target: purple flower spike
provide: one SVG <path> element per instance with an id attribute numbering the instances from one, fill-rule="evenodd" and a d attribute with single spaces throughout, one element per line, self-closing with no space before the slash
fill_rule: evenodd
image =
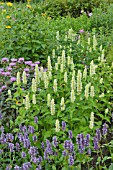
<path id="1" fill-rule="evenodd" d="M 24 70 L 25 72 L 29 72 L 29 68 L 25 68 Z"/>
<path id="2" fill-rule="evenodd" d="M 38 61 L 36 61 L 35 64 L 40 64 L 40 62 Z"/>
<path id="3" fill-rule="evenodd" d="M 4 90 L 8 87 L 5 85 L 4 85 L 0 88 L 3 90 Z"/>
<path id="4" fill-rule="evenodd" d="M 16 77 L 11 77 L 10 80 L 11 82 L 15 82 L 16 81 Z"/>
<path id="5" fill-rule="evenodd" d="M 2 58 L 1 62 L 4 63 L 9 62 L 9 59 L 7 58 Z"/>
<path id="6" fill-rule="evenodd" d="M 33 61 L 25 61 L 25 65 L 27 65 L 31 66 L 32 62 Z"/>
<path id="7" fill-rule="evenodd" d="M 5 75 L 6 76 L 10 76 L 12 74 L 9 72 L 5 72 L 4 76 Z"/>
<path id="8" fill-rule="evenodd" d="M 12 67 L 16 66 L 16 63 L 10 63 L 9 66 Z"/>
<path id="9" fill-rule="evenodd" d="M 41 144 L 41 147 L 44 151 L 45 146 L 43 141 Z"/>
<path id="10" fill-rule="evenodd" d="M 14 152 L 14 144 L 12 143 L 8 143 L 8 146 L 10 150 L 10 152 Z"/>
<path id="11" fill-rule="evenodd" d="M 16 165 L 14 168 L 14 170 L 20 170 L 21 168 L 20 167 Z"/>
<path id="12" fill-rule="evenodd" d="M 85 140 L 85 145 L 86 147 L 90 145 L 90 134 L 87 134 Z"/>
<path id="13" fill-rule="evenodd" d="M 79 30 L 79 33 L 84 33 L 84 29 L 80 29 L 82 30 Z"/>
<path id="14" fill-rule="evenodd" d="M 58 146 L 57 137 L 55 136 L 54 135 L 52 143 L 55 148 Z"/>
<path id="15" fill-rule="evenodd" d="M 74 164 L 74 159 L 72 155 L 69 155 L 68 162 L 69 166 L 75 165 Z"/>
<path id="16" fill-rule="evenodd" d="M 18 143 L 16 143 L 16 151 L 19 151 L 20 149 L 20 144 Z"/>
<path id="17" fill-rule="evenodd" d="M 22 158 L 25 158 L 26 157 L 26 153 L 24 152 L 21 153 Z"/>
<path id="18" fill-rule="evenodd" d="M 29 153 L 30 155 L 34 157 L 38 154 L 38 148 L 33 146 L 31 148 L 30 146 Z"/>
<path id="19" fill-rule="evenodd" d="M 96 136 L 99 142 L 101 139 L 101 134 L 100 129 L 97 129 L 96 132 Z"/>
<path id="20" fill-rule="evenodd" d="M 69 129 L 68 134 L 70 139 L 74 138 L 73 137 L 72 131 L 70 130 Z"/>
<path id="21" fill-rule="evenodd" d="M 7 67 L 7 70 L 10 71 L 13 69 L 11 67 Z"/>
<path id="22" fill-rule="evenodd" d="M 32 134 L 34 134 L 34 130 L 35 131 L 33 126 L 29 126 L 28 128 L 28 132 Z"/>
<path id="23" fill-rule="evenodd" d="M 38 121 L 38 117 L 36 115 L 34 118 L 34 121 L 37 125 Z"/>
<path id="24" fill-rule="evenodd" d="M 65 149 L 63 152 L 62 150 L 62 155 L 65 156 L 67 156 L 67 153 Z"/>
<path id="25" fill-rule="evenodd" d="M 99 145 L 97 137 L 95 136 L 93 139 L 94 146 L 94 150 L 98 150 L 99 149 Z"/>
<path id="26" fill-rule="evenodd" d="M 107 135 L 107 124 L 105 122 L 103 125 L 102 132 L 103 130 L 103 134 L 104 136 Z"/>
<path id="27" fill-rule="evenodd" d="M 1 150 L 0 148 L 0 154 L 4 153 L 3 152 L 2 148 Z"/>
<path id="28" fill-rule="evenodd" d="M 19 58 L 18 61 L 18 63 L 23 63 L 24 62 L 24 58 Z"/>
<path id="29" fill-rule="evenodd" d="M 34 142 L 37 142 L 37 136 L 33 136 L 32 138 Z"/>
<path id="30" fill-rule="evenodd" d="M 66 122 L 64 121 L 62 121 L 62 130 L 65 131 L 66 127 Z"/>

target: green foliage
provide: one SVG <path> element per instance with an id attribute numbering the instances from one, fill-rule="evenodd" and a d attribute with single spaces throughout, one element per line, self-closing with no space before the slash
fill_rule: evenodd
<path id="1" fill-rule="evenodd" d="M 87 0 L 63 0 L 65 1 L 57 0 L 53 0 L 55 1 L 49 0 L 45 0 L 41 7 L 42 8 L 42 12 L 46 13 L 47 15 L 52 17 L 53 18 L 57 18 L 58 16 L 65 17 L 69 15 L 69 16 L 77 18 L 75 17 L 77 17 L 81 15 L 81 11 L 83 10 L 88 13 L 87 14 L 93 10 L 93 8 L 101 6 L 102 8 L 106 6 L 107 5 L 113 1 L 109 1 L 109 2 L 104 0 L 100 1 L 101 0 L 89 0 L 91 1 Z"/>

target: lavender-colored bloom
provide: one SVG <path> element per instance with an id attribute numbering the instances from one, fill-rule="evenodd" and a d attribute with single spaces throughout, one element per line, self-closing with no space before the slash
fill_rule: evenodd
<path id="1" fill-rule="evenodd" d="M 22 158 L 25 158 L 26 157 L 26 153 L 24 152 L 22 152 L 21 155 Z"/>
<path id="2" fill-rule="evenodd" d="M 0 94 L 2 91 L 2 89 L 0 89 Z"/>
<path id="3" fill-rule="evenodd" d="M 62 130 L 65 131 L 66 127 L 66 122 L 64 121 L 62 121 Z"/>
<path id="4" fill-rule="evenodd" d="M 30 143 L 29 139 L 23 139 L 24 148 L 30 148 Z"/>
<path id="5" fill-rule="evenodd" d="M 76 138 L 76 142 L 78 145 L 78 147 L 79 153 L 83 153 L 85 149 L 85 142 L 86 144 L 84 137 L 84 135 L 82 134 L 78 134 Z"/>
<path id="6" fill-rule="evenodd" d="M 69 129 L 68 134 L 70 139 L 74 138 L 73 137 L 72 131 L 70 130 Z"/>
<path id="7" fill-rule="evenodd" d="M 65 156 L 67 156 L 67 153 L 65 149 L 63 152 L 62 150 L 62 155 Z"/>
<path id="8" fill-rule="evenodd" d="M 40 163 L 36 169 L 37 170 L 41 170 L 42 169 Z"/>
<path id="9" fill-rule="evenodd" d="M 1 62 L 3 63 L 8 62 L 9 62 L 9 59 L 7 58 L 2 58 Z"/>
<path id="10" fill-rule="evenodd" d="M 23 142 L 24 140 L 24 138 L 22 134 L 20 133 L 18 133 L 18 138 L 20 142 Z"/>
<path id="11" fill-rule="evenodd" d="M 33 126 L 29 126 L 28 128 L 28 132 L 32 134 L 34 134 L 34 130 L 35 131 Z"/>
<path id="12" fill-rule="evenodd" d="M 42 157 L 40 156 L 37 158 L 37 162 L 40 163 L 42 162 Z"/>
<path id="13" fill-rule="evenodd" d="M 90 134 L 87 134 L 85 140 L 85 145 L 86 147 L 90 145 Z"/>
<path id="14" fill-rule="evenodd" d="M 74 164 L 74 159 L 72 155 L 69 155 L 68 162 L 69 166 L 75 165 Z"/>
<path id="15" fill-rule="evenodd" d="M 78 31 L 80 32 L 78 33 L 84 33 L 84 30 L 82 29 Z"/>
<path id="16" fill-rule="evenodd" d="M 24 134 L 25 133 L 27 132 L 27 127 L 24 125 L 22 130 Z"/>
<path id="17" fill-rule="evenodd" d="M 33 146 L 31 148 L 30 146 L 29 153 L 30 155 L 34 157 L 38 154 L 38 148 Z"/>
<path id="18" fill-rule="evenodd" d="M 25 132 L 23 137 L 25 138 L 23 139 L 28 139 L 28 134 L 29 133 Z"/>
<path id="19" fill-rule="evenodd" d="M 11 82 L 15 82 L 16 81 L 16 77 L 11 77 L 10 80 Z"/>
<path id="20" fill-rule="evenodd" d="M 41 147 L 44 151 L 45 146 L 43 141 L 41 144 Z"/>
<path id="21" fill-rule="evenodd" d="M 0 139 L 0 143 L 3 144 L 7 143 L 6 142 L 5 134 L 3 133 L 1 133 Z"/>
<path id="22" fill-rule="evenodd" d="M 65 140 L 64 143 L 64 149 L 68 150 L 69 153 L 73 153 L 74 151 L 74 145 L 71 140 Z"/>
<path id="23" fill-rule="evenodd" d="M 102 132 L 103 130 L 103 135 L 106 135 L 107 133 L 107 124 L 105 122 L 103 125 Z"/>
<path id="24" fill-rule="evenodd" d="M 18 143 L 14 144 L 16 145 L 16 151 L 19 151 L 20 149 L 20 144 Z"/>
<path id="25" fill-rule="evenodd" d="M 19 58 L 18 61 L 18 63 L 23 63 L 24 62 L 24 58 Z"/>
<path id="26" fill-rule="evenodd" d="M 11 72 L 4 72 L 4 76 L 10 76 L 11 74 Z"/>
<path id="27" fill-rule="evenodd" d="M 25 63 L 24 61 L 25 65 L 27 65 L 31 66 L 32 62 L 33 61 L 25 61 Z"/>
<path id="28" fill-rule="evenodd" d="M 5 73 L 4 71 L 0 73 L 2 74 L 0 75 L 5 76 L 6 71 Z"/>
<path id="29" fill-rule="evenodd" d="M 7 70 L 10 71 L 13 69 L 11 67 L 7 67 Z"/>
<path id="30" fill-rule="evenodd" d="M 16 58 L 12 58 L 11 61 L 12 62 L 17 62 L 17 59 Z"/>
<path id="31" fill-rule="evenodd" d="M 33 141 L 36 142 L 37 140 L 37 136 L 36 135 L 32 137 Z"/>
<path id="32" fill-rule="evenodd" d="M 25 162 L 27 163 L 23 163 L 22 169 L 23 168 L 22 170 L 29 170 L 31 167 L 31 163 L 29 162 Z"/>
<path id="33" fill-rule="evenodd" d="M 47 160 L 48 158 L 48 154 L 46 150 L 44 152 L 44 160 Z"/>
<path id="34" fill-rule="evenodd" d="M 99 145 L 97 137 L 95 136 L 93 139 L 94 146 L 94 150 L 98 150 L 99 149 Z"/>
<path id="35" fill-rule="evenodd" d="M 2 68 L 0 68 L 0 72 L 3 72 L 5 70 Z"/>
<path id="36" fill-rule="evenodd" d="M 25 68 L 24 70 L 25 72 L 29 72 L 29 68 Z"/>
<path id="37" fill-rule="evenodd" d="M 45 72 L 49 69 L 46 68 L 45 67 L 43 71 Z"/>
<path id="38" fill-rule="evenodd" d="M 3 119 L 1 112 L 0 114 L 0 120 L 2 120 L 2 117 Z"/>
<path id="39" fill-rule="evenodd" d="M 36 65 L 37 64 L 33 63 L 29 65 L 32 67 L 35 67 Z"/>
<path id="40" fill-rule="evenodd" d="M 16 165 L 14 168 L 14 170 L 20 170 L 20 167 Z"/>
<path id="41" fill-rule="evenodd" d="M 57 137 L 55 136 L 54 135 L 52 143 L 55 148 L 58 146 Z"/>
<path id="42" fill-rule="evenodd" d="M 0 154 L 4 153 L 3 152 L 2 148 L 1 150 L 0 148 Z"/>
<path id="43" fill-rule="evenodd" d="M 10 63 L 9 66 L 11 67 L 16 66 L 16 63 Z"/>
<path id="44" fill-rule="evenodd" d="M 20 123 L 19 128 L 21 132 L 23 131 L 23 127 Z"/>
<path id="45" fill-rule="evenodd" d="M 37 125 L 38 121 L 38 117 L 36 115 L 34 118 L 34 121 Z"/>
<path id="46" fill-rule="evenodd" d="M 88 13 L 88 16 L 91 17 L 92 15 L 92 13 Z"/>
<path id="47" fill-rule="evenodd" d="M 31 160 L 30 161 L 36 164 L 37 164 L 37 158 L 33 156 L 33 158 L 31 155 Z"/>
<path id="48" fill-rule="evenodd" d="M 91 149 L 89 147 L 87 151 L 88 155 L 91 155 Z"/>
<path id="49" fill-rule="evenodd" d="M 36 61 L 35 64 L 40 64 L 40 62 L 38 61 Z"/>
<path id="50" fill-rule="evenodd" d="M 7 165 L 6 170 L 11 170 L 10 166 L 8 166 Z"/>
<path id="51" fill-rule="evenodd" d="M 4 130 L 4 126 L 1 126 L 0 129 L 0 130 L 3 134 Z"/>
<path id="52" fill-rule="evenodd" d="M 44 151 L 48 152 L 46 153 L 52 155 L 53 153 L 51 144 L 49 140 L 47 138 L 46 140 L 46 150 Z"/>
<path id="53" fill-rule="evenodd" d="M 11 142 L 15 139 L 14 138 L 13 134 L 9 133 L 7 133 L 6 136 L 6 141 L 9 141 Z"/>
<path id="54" fill-rule="evenodd" d="M 96 132 L 96 136 L 99 142 L 101 139 L 101 133 L 100 129 L 97 129 Z"/>
<path id="55" fill-rule="evenodd" d="M 5 85 L 4 85 L 0 88 L 3 90 L 4 90 L 8 87 Z"/>
<path id="56" fill-rule="evenodd" d="M 10 150 L 10 152 L 14 152 L 14 144 L 12 143 L 8 143 L 8 146 Z"/>

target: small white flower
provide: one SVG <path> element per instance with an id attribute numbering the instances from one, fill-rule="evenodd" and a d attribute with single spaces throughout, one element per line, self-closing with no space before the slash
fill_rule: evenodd
<path id="1" fill-rule="evenodd" d="M 58 119 L 57 119 L 55 124 L 56 128 L 55 126 L 55 131 L 58 132 L 60 131 L 60 124 Z"/>

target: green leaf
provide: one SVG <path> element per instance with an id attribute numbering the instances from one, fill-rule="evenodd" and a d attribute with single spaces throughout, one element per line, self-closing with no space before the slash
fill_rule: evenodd
<path id="1" fill-rule="evenodd" d="M 113 170 L 113 163 L 110 164 L 112 165 L 110 165 L 108 170 Z"/>
<path id="2" fill-rule="evenodd" d="M 56 169 L 55 165 L 52 165 L 52 170 L 56 170 Z"/>

